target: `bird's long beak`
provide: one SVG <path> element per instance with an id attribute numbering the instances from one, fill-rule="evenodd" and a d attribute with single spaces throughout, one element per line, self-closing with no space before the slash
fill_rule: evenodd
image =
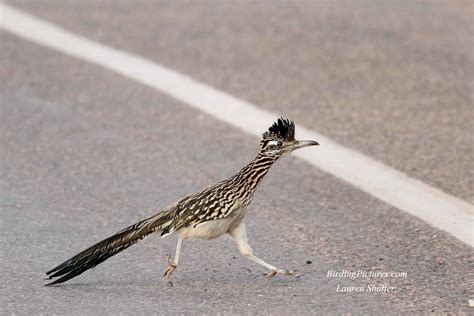
<path id="1" fill-rule="evenodd" d="M 296 141 L 292 147 L 293 147 L 292 150 L 305 147 L 318 145 L 320 144 L 316 141 L 306 140 L 302 140 L 300 141 Z"/>

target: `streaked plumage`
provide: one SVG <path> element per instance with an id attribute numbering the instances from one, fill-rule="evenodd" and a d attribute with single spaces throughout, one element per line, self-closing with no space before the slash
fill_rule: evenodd
<path id="1" fill-rule="evenodd" d="M 90 247 L 46 273 L 49 279 L 59 278 L 46 285 L 62 283 L 92 268 L 137 242 L 153 232 L 158 231 L 164 236 L 176 232 L 180 235 L 175 260 L 170 259 L 165 274 L 169 279 L 173 271 L 177 266 L 181 244 L 182 240 L 192 237 L 204 239 L 214 239 L 226 233 L 232 236 L 238 245 L 241 253 L 250 259 L 266 267 L 274 273 L 290 274 L 290 271 L 278 269 L 270 265 L 253 255 L 250 247 L 247 243 L 245 228 L 243 221 L 247 209 L 259 184 L 274 162 L 281 156 L 295 149 L 319 144 L 313 141 L 296 141 L 294 137 L 295 133 L 294 123 L 281 117 L 263 134 L 258 155 L 238 173 L 229 179 L 218 183 L 202 191 L 184 198 L 168 208 L 148 218 L 126 228 L 112 236 Z"/>

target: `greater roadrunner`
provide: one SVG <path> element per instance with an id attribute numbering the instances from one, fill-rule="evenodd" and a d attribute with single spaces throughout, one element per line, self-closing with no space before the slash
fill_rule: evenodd
<path id="1" fill-rule="evenodd" d="M 243 219 L 257 187 L 275 161 L 283 155 L 296 149 L 308 146 L 319 145 L 317 141 L 299 141 L 294 138 L 295 127 L 293 122 L 284 118 L 280 118 L 263 134 L 258 155 L 238 173 L 229 179 L 220 182 L 202 191 L 184 198 L 167 208 L 154 215 L 124 229 L 112 236 L 88 248 L 46 273 L 49 279 L 60 277 L 47 285 L 51 285 L 64 282 L 79 275 L 129 247 L 153 232 L 159 231 L 163 237 L 174 232 L 178 232 L 178 242 L 174 259 L 169 254 L 167 267 L 164 274 L 166 280 L 170 283 L 171 275 L 178 265 L 182 241 L 190 237 L 195 237 L 208 240 L 216 238 L 226 233 L 230 235 L 238 246 L 242 255 L 268 269 L 271 276 L 278 273 L 288 275 L 294 271 L 280 269 L 253 255 L 251 247 L 247 243 L 246 231 Z"/>

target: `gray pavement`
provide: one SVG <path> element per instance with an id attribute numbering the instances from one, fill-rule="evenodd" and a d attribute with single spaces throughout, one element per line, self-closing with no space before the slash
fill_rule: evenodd
<path id="1" fill-rule="evenodd" d="M 49 1 L 19 1 L 14 4 L 75 32 L 115 47 L 144 56 L 260 106 L 285 115 L 347 146 L 363 152 L 444 191 L 474 203 L 474 139 L 474 117 L 472 88 L 474 84 L 472 1 L 338 1 L 300 1 L 288 3 L 281 1 L 243 2 L 191 1 L 160 2 L 156 1 L 118 1 L 112 6 L 99 1 L 69 1 L 58 6 L 57 0 Z"/>
<path id="2" fill-rule="evenodd" d="M 0 140 L 1 262 L 0 305 L 4 314 L 214 314 L 229 313 L 264 314 L 393 313 L 470 312 L 466 301 L 474 295 L 473 250 L 452 237 L 295 158 L 287 157 L 278 162 L 264 181 L 246 218 L 250 243 L 257 254 L 275 265 L 300 271 L 300 277 L 263 278 L 261 268 L 240 257 L 232 242 L 224 238 L 209 242 L 196 240 L 184 242 L 181 265 L 175 276 L 174 287 L 165 286 L 161 278 L 166 254 L 174 251 L 176 239 L 153 236 L 63 286 L 45 289 L 42 273 L 82 249 L 182 197 L 233 174 L 257 152 L 258 140 L 146 87 L 91 64 L 84 63 L 1 32 L 0 72 L 1 84 Z M 466 23 L 463 11 L 454 6 L 417 3 L 412 11 L 413 19 L 401 14 L 409 9 L 392 3 L 388 20 L 378 17 L 375 9 L 362 12 L 360 8 L 340 8 L 319 3 L 318 9 L 289 11 L 268 3 L 259 10 L 250 10 L 248 2 L 236 6 L 201 3 L 198 7 L 145 1 L 134 7 L 122 1 L 113 7 L 96 3 L 21 2 L 14 3 L 76 32 L 140 54 L 190 74 L 238 96 L 284 114 L 335 139 L 371 155 L 433 185 L 463 198 L 468 197 L 472 163 L 468 158 L 470 97 L 463 87 L 472 79 L 462 53 L 438 57 L 449 65 L 437 74 L 449 76 L 451 70 L 457 74 L 441 96 L 409 85 L 421 76 L 409 64 L 431 73 L 441 66 L 422 58 L 408 61 L 400 56 L 396 59 L 408 68 L 357 60 L 369 51 L 354 51 L 353 68 L 336 61 L 352 31 L 360 34 L 349 43 L 364 47 L 371 38 L 375 47 L 392 34 L 363 33 L 360 28 L 400 26 L 399 35 L 408 24 L 423 33 L 438 20 L 430 15 L 460 17 L 451 23 Z M 327 270 L 405 271 L 408 278 L 327 278 Z M 396 287 L 391 293 L 337 293 L 337 286 L 364 286 L 384 283 Z M 388 97 L 383 92 L 391 81 L 383 72 L 397 69 L 406 87 L 395 86 Z M 302 39 L 294 35 L 302 26 L 280 22 L 293 16 L 298 11 L 298 23 L 321 23 L 323 28 L 308 24 Z M 422 98 L 430 94 L 429 115 L 417 118 L 417 100 Z M 424 45 L 424 41 L 413 39 L 397 50 L 408 58 L 414 58 L 411 44 Z M 334 18 L 354 9 L 360 29 L 343 24 L 351 20 Z M 316 52 L 317 59 L 289 50 L 304 44 L 305 51 Z M 454 41 L 446 50 L 464 50 L 449 34 L 438 38 Z M 364 79 L 381 86 L 370 97 Z M 451 102 L 459 115 L 452 115 L 445 102 Z M 398 136 L 389 147 L 385 135 Z M 324 60 L 326 66 L 314 72 L 309 66 L 316 67 Z M 398 110 L 414 120 L 405 123 Z M 330 50 L 319 51 L 310 45 L 318 44 Z M 358 73 L 368 78 L 347 81 Z M 259 39 L 249 35 L 270 32 Z M 426 130 L 424 124 L 440 126 Z M 405 169 L 415 163 L 417 170 Z M 331 28 L 338 23 L 340 33 Z M 440 147 L 450 145 L 449 153 Z M 344 75 L 338 67 L 347 67 Z M 444 163 L 451 158 L 456 164 Z M 399 102 L 402 97 L 412 102 Z"/>

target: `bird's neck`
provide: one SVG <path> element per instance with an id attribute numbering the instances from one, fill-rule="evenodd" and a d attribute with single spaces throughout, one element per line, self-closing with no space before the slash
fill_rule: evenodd
<path id="1" fill-rule="evenodd" d="M 233 183 L 235 188 L 238 188 L 238 192 L 236 192 L 238 196 L 246 197 L 250 196 L 251 198 L 257 187 L 270 168 L 273 164 L 273 163 L 280 157 L 276 155 L 270 156 L 259 153 L 255 158 L 244 167 L 243 167 L 239 173 L 234 176 L 231 180 Z"/>

